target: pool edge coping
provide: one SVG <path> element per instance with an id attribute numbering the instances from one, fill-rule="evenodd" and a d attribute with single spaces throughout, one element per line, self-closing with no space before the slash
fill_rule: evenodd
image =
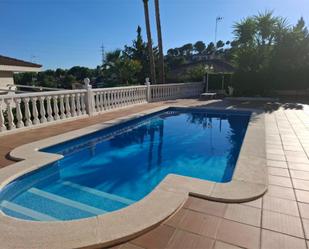
<path id="1" fill-rule="evenodd" d="M 7 248 L 31 248 L 35 247 L 54 248 L 60 244 L 62 248 L 72 248 L 108 246 L 122 242 L 134 237 L 150 229 L 169 217 L 183 205 L 189 195 L 200 197 L 210 200 L 229 202 L 243 202 L 253 200 L 261 196 L 266 192 L 268 184 L 266 161 L 265 126 L 265 120 L 264 113 L 253 109 L 236 108 L 232 110 L 248 111 L 252 113 L 243 142 L 232 180 L 227 183 L 217 183 L 194 178 L 171 174 L 167 175 L 152 192 L 140 201 L 122 209 L 106 214 L 78 220 L 50 222 L 37 222 L 18 219 L 6 215 L 0 211 L 0 230 L 4 231 Z M 11 151 L 10 156 L 16 159 L 25 159 L 0 170 L 0 189 L 18 177 L 48 164 L 61 158 L 63 156 L 38 151 L 39 149 L 72 139 L 140 117 L 173 107 L 179 107 L 179 105 L 166 105 L 105 122 L 58 135 L 20 146 Z M 223 108 L 213 108 L 197 107 L 207 110 L 228 110 Z M 195 107 L 181 106 L 180 107 L 194 108 Z"/>

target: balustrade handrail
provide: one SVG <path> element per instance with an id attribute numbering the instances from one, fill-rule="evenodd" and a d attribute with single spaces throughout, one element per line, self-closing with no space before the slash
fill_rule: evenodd
<path id="1" fill-rule="evenodd" d="M 143 85 L 138 85 L 136 86 L 132 86 L 116 87 L 101 88 L 97 88 L 91 89 L 95 92 L 100 91 L 105 91 L 114 90 L 112 91 L 119 90 L 131 89 L 142 88 L 147 88 L 147 86 Z"/>
<path id="2" fill-rule="evenodd" d="M 203 82 L 192 82 L 188 83 L 176 83 L 160 84 L 153 84 L 149 86 L 151 87 L 164 87 L 179 86 L 185 86 L 197 84 L 203 84 Z"/>
<path id="3" fill-rule="evenodd" d="M 50 96 L 61 95 L 71 94 L 80 93 L 84 93 L 88 91 L 85 89 L 79 89 L 77 90 L 66 90 L 56 91 L 40 92 L 36 92 L 26 93 L 7 95 L 0 95 L 0 99 L 4 100 L 5 99 L 25 98 L 30 97 Z"/>

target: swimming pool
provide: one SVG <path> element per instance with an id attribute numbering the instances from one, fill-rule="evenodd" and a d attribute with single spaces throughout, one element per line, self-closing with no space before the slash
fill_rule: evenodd
<path id="1" fill-rule="evenodd" d="M 162 180 L 165 176 L 171 173 L 217 182 L 227 182 L 231 180 L 250 117 L 250 112 L 204 110 L 172 108 L 165 111 L 157 113 L 106 129 L 63 143 L 41 150 L 46 152 L 62 154 L 64 158 L 52 164 L 17 179 L 5 187 L 0 194 L 1 210 L 6 214 L 20 219 L 46 221 L 80 219 L 110 212 L 123 208 L 141 199 L 151 192 Z"/>

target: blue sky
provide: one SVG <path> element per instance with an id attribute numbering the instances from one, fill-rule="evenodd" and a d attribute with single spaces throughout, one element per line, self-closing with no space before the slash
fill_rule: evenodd
<path id="1" fill-rule="evenodd" d="M 144 17 L 142 0 L 0 0 L 0 54 L 37 62 L 43 64 L 44 69 L 55 68 L 69 68 L 75 65 L 94 67 L 101 62 L 100 47 L 103 43 L 107 51 L 122 47 L 126 44 L 130 44 L 135 37 L 137 24 L 142 26 L 145 40 Z M 309 0 L 303 0 L 175 0 L 160 0 L 162 29 L 165 49 L 180 46 L 186 43 L 202 40 L 208 43 L 214 39 L 215 20 L 217 16 L 225 17 L 218 27 L 218 39 L 229 40 L 233 39 L 232 30 L 233 22 L 265 10 L 274 10 L 276 15 L 287 17 L 288 21 L 293 25 L 302 15 L 309 24 Z M 152 23 L 153 38 L 156 44 L 155 20 L 153 0 L 149 0 Z"/>

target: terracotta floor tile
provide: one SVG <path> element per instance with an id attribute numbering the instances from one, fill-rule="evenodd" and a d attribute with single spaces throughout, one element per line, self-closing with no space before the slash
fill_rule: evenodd
<path id="1" fill-rule="evenodd" d="M 268 148 L 266 150 L 267 153 L 272 154 L 280 155 L 284 155 L 284 151 L 282 149 L 278 149 Z"/>
<path id="2" fill-rule="evenodd" d="M 266 194 L 263 196 L 269 196 L 276 197 L 284 199 L 296 200 L 294 192 L 292 188 L 288 188 L 274 185 L 269 185 Z"/>
<path id="3" fill-rule="evenodd" d="M 185 209 L 183 208 L 181 209 L 175 214 L 163 223 L 165 224 L 173 227 L 177 227 L 179 224 L 179 223 L 183 218 L 185 213 Z"/>
<path id="4" fill-rule="evenodd" d="M 261 209 L 243 205 L 239 204 L 228 204 L 228 205 L 224 218 L 242 223 L 259 227 L 260 226 L 261 218 Z"/>
<path id="5" fill-rule="evenodd" d="M 209 215 L 189 210 L 186 210 L 186 214 L 185 212 L 183 219 L 179 222 L 178 228 L 194 233 L 206 236 L 213 238 L 215 238 L 217 233 L 218 228 L 221 221 L 221 218 L 214 216 Z"/>
<path id="6" fill-rule="evenodd" d="M 302 149 L 301 145 L 296 146 L 286 145 L 284 147 L 285 152 L 286 151 L 299 151 L 299 152 L 303 151 L 303 147 Z"/>
<path id="7" fill-rule="evenodd" d="M 166 248 L 171 249 L 212 249 L 215 241 L 212 239 L 200 236 L 195 234 L 180 230 L 177 230 Z"/>
<path id="8" fill-rule="evenodd" d="M 261 210 L 262 206 L 262 198 L 259 198 L 259 199 L 248 202 L 240 203 L 247 206 L 255 207 L 256 208 L 260 208 Z"/>
<path id="9" fill-rule="evenodd" d="M 304 236 L 302 228 L 300 219 L 299 217 L 291 216 L 285 214 L 277 213 L 265 210 L 262 215 L 262 227 L 271 230 L 279 232 L 298 237 L 303 238 Z"/>
<path id="10" fill-rule="evenodd" d="M 279 176 L 286 177 L 290 177 L 288 169 L 286 169 L 275 167 L 268 167 L 268 172 L 270 175 Z"/>
<path id="11" fill-rule="evenodd" d="M 266 143 L 266 147 L 267 151 L 269 149 L 274 149 L 283 150 L 283 149 L 282 145 L 267 144 Z M 280 141 L 279 139 L 278 141 Z M 267 140 L 267 137 L 266 138 Z"/>
<path id="12" fill-rule="evenodd" d="M 287 162 L 281 161 L 279 161 L 267 160 L 267 166 L 272 167 L 282 168 L 287 169 L 288 167 L 288 166 Z"/>
<path id="13" fill-rule="evenodd" d="M 267 160 L 273 160 L 282 161 L 286 161 L 286 159 L 284 155 L 272 154 L 268 153 L 267 156 Z"/>
<path id="14" fill-rule="evenodd" d="M 288 162 L 297 163 L 303 163 L 308 164 L 309 162 L 309 160 L 307 156 L 301 156 L 303 157 L 297 156 L 287 156 L 287 160 Z"/>
<path id="15" fill-rule="evenodd" d="M 261 241 L 262 241 L 261 249 L 306 249 L 306 245 L 305 240 L 280 233 L 262 229 L 262 237 Z"/>
<path id="16" fill-rule="evenodd" d="M 287 187 L 292 188 L 292 184 L 290 179 L 286 177 L 276 176 L 269 175 L 268 177 L 269 179 L 269 184 L 274 185 L 285 187 Z"/>
<path id="17" fill-rule="evenodd" d="M 289 168 L 294 170 L 309 171 L 309 164 L 299 163 L 289 162 L 288 165 Z"/>
<path id="18" fill-rule="evenodd" d="M 304 151 L 299 152 L 291 151 L 286 151 L 285 154 L 288 158 L 288 156 L 293 157 L 299 157 L 297 158 L 302 157 L 307 157 Z"/>
<path id="19" fill-rule="evenodd" d="M 116 249 L 143 249 L 145 248 L 129 243 L 127 243 L 122 245 L 118 248 Z"/>
<path id="20" fill-rule="evenodd" d="M 291 168 L 290 173 L 292 178 L 298 179 L 309 180 L 309 171 L 305 171 L 293 170 Z"/>
<path id="21" fill-rule="evenodd" d="M 300 210 L 300 216 L 303 218 L 309 219 L 309 204 L 300 202 L 298 202 L 299 212 Z"/>
<path id="22" fill-rule="evenodd" d="M 297 179 L 293 178 L 292 180 L 293 182 L 294 188 L 297 189 L 309 191 L 309 181 L 305 180 Z"/>
<path id="23" fill-rule="evenodd" d="M 297 201 L 307 203 L 309 203 L 309 191 L 305 191 L 296 189 L 295 192 L 297 200 Z"/>
<path id="24" fill-rule="evenodd" d="M 204 213 L 217 216 L 219 217 L 223 217 L 226 209 L 226 204 L 218 202 L 210 201 L 204 199 L 192 197 L 189 197 L 189 199 L 186 206 L 189 209 Z"/>
<path id="25" fill-rule="evenodd" d="M 223 220 L 219 228 L 218 234 L 217 236 L 218 240 L 242 247 L 255 249 L 259 248 L 260 236 L 260 228 L 255 227 L 228 220 Z"/>
<path id="26" fill-rule="evenodd" d="M 308 241 L 309 237 L 309 219 L 304 219 L 302 220 L 303 222 L 305 232 L 305 236 Z"/>
<path id="27" fill-rule="evenodd" d="M 267 197 L 263 197 L 263 209 L 281 213 L 294 216 L 299 216 L 298 205 L 297 207 L 297 202 L 293 200 L 290 200 L 273 197 L 269 197 L 265 196 Z"/>
<path id="28" fill-rule="evenodd" d="M 216 241 L 215 245 L 213 249 L 241 249 L 240 247 L 233 245 L 225 243 L 220 241 Z"/>
<path id="29" fill-rule="evenodd" d="M 141 236 L 131 241 L 133 244 L 144 248 L 151 249 L 165 248 L 173 235 L 175 231 L 175 229 L 169 226 L 164 225 L 160 225 L 160 226 Z"/>

